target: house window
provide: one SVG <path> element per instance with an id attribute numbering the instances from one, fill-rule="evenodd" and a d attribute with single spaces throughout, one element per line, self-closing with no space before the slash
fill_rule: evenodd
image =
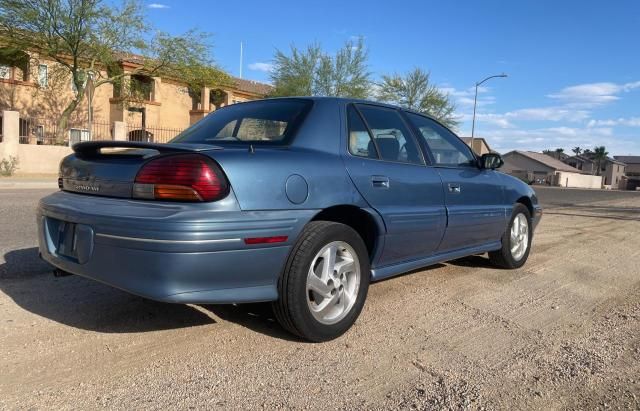
<path id="1" fill-rule="evenodd" d="M 4 79 L 8 80 L 11 79 L 11 67 L 7 65 L 3 64 L 0 64 L 0 79 Z"/>
<path id="2" fill-rule="evenodd" d="M 38 83 L 40 87 L 45 88 L 48 86 L 48 69 L 47 65 L 41 64 L 38 67 Z"/>
<path id="3" fill-rule="evenodd" d="M 37 125 L 35 131 L 37 144 L 44 144 L 44 134 L 45 132 L 44 125 Z"/>
<path id="4" fill-rule="evenodd" d="M 83 129 L 71 128 L 69 131 L 69 140 L 71 145 L 72 145 L 78 142 L 85 141 L 89 141 L 89 132 L 87 129 Z"/>
<path id="5" fill-rule="evenodd" d="M 152 78 L 147 76 L 141 75 L 131 75 L 130 90 L 131 97 L 138 100 L 149 101 L 153 101 L 153 88 L 154 82 Z"/>

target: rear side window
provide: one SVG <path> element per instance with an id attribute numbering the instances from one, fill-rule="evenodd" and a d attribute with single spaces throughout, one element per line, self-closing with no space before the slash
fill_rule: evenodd
<path id="1" fill-rule="evenodd" d="M 466 144 L 447 129 L 436 122 L 426 117 L 411 113 L 407 113 L 407 117 L 420 132 L 420 135 L 432 154 L 435 165 L 450 167 L 476 167 L 475 162 L 475 158 L 470 149 Z"/>
<path id="2" fill-rule="evenodd" d="M 298 127 L 313 104 L 311 100 L 297 99 L 272 99 L 236 104 L 217 110 L 201 121 L 184 131 L 170 142 L 177 143 L 193 143 L 216 144 L 232 143 L 261 144 L 287 144 L 294 131 Z"/>
<path id="3" fill-rule="evenodd" d="M 371 137 L 365 125 L 360 116 L 353 106 L 349 105 L 348 110 L 349 143 L 349 149 L 350 153 L 357 156 L 373 158 L 377 159 L 378 156 L 376 148 L 371 139 Z"/>
<path id="4" fill-rule="evenodd" d="M 397 162 L 423 164 L 422 155 L 410 132 L 399 114 L 396 110 L 382 107 L 366 105 L 356 105 L 364 118 L 376 145 L 375 146 L 379 153 L 379 157 L 383 160 Z"/>

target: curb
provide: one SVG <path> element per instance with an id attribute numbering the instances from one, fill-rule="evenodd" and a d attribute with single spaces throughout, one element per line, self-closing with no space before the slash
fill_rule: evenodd
<path id="1" fill-rule="evenodd" d="M 0 190 L 7 189 L 58 189 L 57 181 L 42 180 L 40 181 L 28 181 L 30 180 L 22 181 L 19 180 L 3 181 L 0 178 Z"/>

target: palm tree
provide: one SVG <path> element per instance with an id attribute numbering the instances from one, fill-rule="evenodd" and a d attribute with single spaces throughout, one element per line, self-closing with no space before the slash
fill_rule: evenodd
<path id="1" fill-rule="evenodd" d="M 602 162 L 606 160 L 609 153 L 606 150 L 605 146 L 594 147 L 593 158 L 596 163 L 597 167 L 596 171 L 596 175 L 600 175 Z"/>
<path id="2" fill-rule="evenodd" d="M 562 148 L 558 148 L 554 151 L 559 154 L 563 154 L 564 153 L 564 149 Z"/>
<path id="3" fill-rule="evenodd" d="M 576 156 L 580 155 L 582 151 L 581 147 L 577 146 L 573 148 L 572 151 Z"/>

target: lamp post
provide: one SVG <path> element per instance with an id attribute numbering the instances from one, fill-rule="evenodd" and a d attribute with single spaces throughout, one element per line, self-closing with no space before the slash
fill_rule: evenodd
<path id="1" fill-rule="evenodd" d="M 481 81 L 476 83 L 475 87 L 474 108 L 473 109 L 472 130 L 470 142 L 470 146 L 472 150 L 474 150 L 473 146 L 474 140 L 475 125 L 476 111 L 478 88 L 479 86 L 490 79 L 495 78 L 506 78 L 508 75 L 503 73 L 498 75 L 494 75 L 487 77 Z"/>

